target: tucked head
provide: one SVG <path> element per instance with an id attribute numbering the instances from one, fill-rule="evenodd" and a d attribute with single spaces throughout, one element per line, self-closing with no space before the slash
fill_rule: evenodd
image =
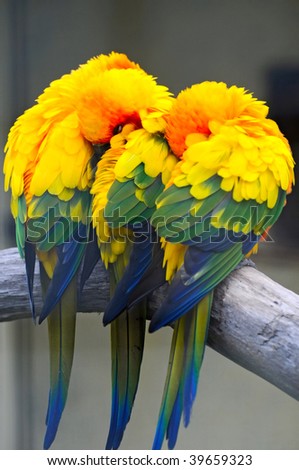
<path id="1" fill-rule="evenodd" d="M 51 83 L 37 99 L 37 104 L 25 112 L 19 119 L 18 124 L 24 126 L 28 121 L 33 128 L 32 121 L 41 129 L 38 134 L 42 139 L 52 126 L 63 121 L 66 117 L 72 114 L 78 122 L 81 135 L 88 141 L 92 143 L 105 143 L 109 141 L 116 129 L 128 123 L 134 123 L 138 126 L 142 120 L 147 122 L 150 113 L 151 122 L 155 121 L 159 131 L 162 123 L 158 121 L 169 111 L 173 101 L 171 95 L 166 87 L 158 85 L 153 77 L 147 74 L 139 65 L 132 61 L 124 54 L 112 52 L 108 55 L 100 55 L 89 60 L 81 66 Z"/>
<path id="2" fill-rule="evenodd" d="M 81 94 L 78 98 L 78 115 L 82 133 L 87 140 L 93 143 L 105 143 L 109 141 L 117 129 L 129 123 L 134 123 L 138 128 L 141 124 L 142 120 L 147 118 L 150 113 L 155 112 L 159 112 L 163 113 L 170 109 L 171 104 L 170 95 L 166 87 L 161 86 L 157 84 L 153 77 L 138 69 L 111 69 L 91 78 L 86 84 Z"/>
<path id="3" fill-rule="evenodd" d="M 219 179 L 221 189 L 232 194 L 235 201 L 254 199 L 260 204 L 267 202 L 268 208 L 273 208 L 279 199 L 279 190 L 290 192 L 294 179 L 294 163 L 288 142 L 274 121 L 267 118 L 268 108 L 263 101 L 259 101 L 244 89 L 233 86 L 229 88 L 223 83 L 203 82 L 185 90 L 179 94 L 169 116 L 166 129 L 166 136 L 171 149 L 182 161 L 172 179 L 175 184 L 183 186 L 189 184 L 196 185 L 198 198 L 207 193 L 206 182 L 214 176 Z"/>
<path id="4" fill-rule="evenodd" d="M 265 118 L 268 113 L 268 108 L 263 101 L 259 101 L 244 89 L 234 86 L 229 88 L 224 82 L 205 81 L 184 90 L 179 94 L 169 116 L 166 132 L 167 139 L 173 151 L 177 156 L 181 156 L 187 147 L 186 142 L 186 138 L 191 134 L 201 134 L 203 138 L 209 136 L 212 131 L 212 126 L 214 122 L 222 123 L 226 121 L 244 116 L 250 116 L 254 118 Z"/>

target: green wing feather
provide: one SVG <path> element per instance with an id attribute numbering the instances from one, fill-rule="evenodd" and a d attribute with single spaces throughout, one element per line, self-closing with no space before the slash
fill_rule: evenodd
<path id="1" fill-rule="evenodd" d="M 261 234 L 277 220 L 284 206 L 286 195 L 284 191 L 279 190 L 279 196 L 274 207 L 270 209 L 266 203 L 258 203 L 253 199 L 245 200 L 238 202 L 234 200 L 230 192 L 223 191 L 220 187 L 217 191 L 211 190 L 211 194 L 204 199 L 199 200 L 191 195 L 192 186 L 179 187 L 172 185 L 163 192 L 157 201 L 157 208 L 152 217 L 151 222 L 157 229 L 159 235 L 174 243 L 182 243 L 190 241 L 196 236 L 204 236 L 204 238 L 215 234 L 215 229 L 222 229 L 248 233 L 253 230 Z"/>
<path id="2" fill-rule="evenodd" d="M 144 171 L 144 165 L 141 163 L 138 168 L 140 171 L 138 172 L 136 177 L 120 182 L 116 180 L 112 185 L 108 193 L 108 201 L 105 207 L 105 218 L 111 227 L 115 228 L 127 225 L 131 222 L 140 217 L 147 220 L 153 213 L 157 196 L 161 193 L 164 188 L 160 177 L 155 178 L 151 178 L 146 175 Z"/>

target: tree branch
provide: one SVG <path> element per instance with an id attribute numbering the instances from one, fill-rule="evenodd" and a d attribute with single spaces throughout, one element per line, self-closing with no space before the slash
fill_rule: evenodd
<path id="1" fill-rule="evenodd" d="M 245 266 L 234 271 L 216 290 L 213 306 L 208 342 L 212 348 L 238 364 L 263 378 L 299 401 L 299 296 L 278 284 L 251 266 Z M 0 269 L 0 321 L 6 321 L 29 317 L 30 313 L 24 264 L 18 254 L 16 248 L 1 250 Z M 85 287 L 80 304 L 80 312 L 103 311 L 108 301 L 109 291 L 107 276 L 102 265 L 99 263 Z M 158 306 L 165 294 L 165 289 L 160 289 L 152 298 L 150 305 L 151 312 Z M 37 311 L 41 308 L 41 299 L 39 282 L 37 274 L 34 291 Z"/>

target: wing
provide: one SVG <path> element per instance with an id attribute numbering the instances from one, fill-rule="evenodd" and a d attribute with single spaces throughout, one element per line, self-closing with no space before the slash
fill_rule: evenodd
<path id="1" fill-rule="evenodd" d="M 155 207 L 155 201 L 158 195 L 160 194 L 169 178 L 176 161 L 165 140 L 160 134 L 151 134 L 143 129 L 139 129 L 129 134 L 127 143 L 123 152 L 116 163 L 115 168 L 115 180 L 110 189 L 107 196 L 107 203 L 105 207 L 105 218 L 111 227 L 129 226 L 136 221 L 148 220 Z"/>
<path id="2" fill-rule="evenodd" d="M 52 115 L 47 114 L 47 109 L 44 104 L 38 104 L 23 114 L 11 129 L 6 146 L 6 156 L 4 165 L 5 179 L 5 189 L 10 188 L 12 193 L 11 208 L 16 224 L 16 240 L 21 255 L 25 257 L 30 299 L 33 304 L 32 288 L 33 284 L 33 256 L 28 256 L 30 250 L 25 249 L 25 242 L 33 243 L 38 251 L 48 251 L 52 248 L 70 240 L 80 224 L 87 226 L 87 219 L 90 209 L 90 197 L 88 193 L 92 175 L 88 165 L 93 153 L 92 147 L 82 137 L 77 116 L 73 113 L 67 115 L 57 122 L 58 117 L 53 111 Z M 82 254 L 78 251 L 78 258 Z M 66 233 L 62 234 L 65 227 Z"/>
<path id="3" fill-rule="evenodd" d="M 50 360 L 50 386 L 48 410 L 46 422 L 47 428 L 44 444 L 45 448 L 49 448 L 55 437 L 67 397 L 73 358 L 77 302 L 77 274 L 84 251 L 90 224 L 91 196 L 89 191 L 93 174 L 89 163 L 93 154 L 92 148 L 81 135 L 78 119 L 74 113 L 66 115 L 57 112 L 54 107 L 50 112 L 45 103 L 36 105 L 19 118 L 11 130 L 6 148 L 7 153 L 4 166 L 6 190 L 10 187 L 12 194 L 12 210 L 16 223 L 16 237 L 19 251 L 25 258 L 30 299 L 34 319 L 33 284 L 35 257 L 37 253 L 41 266 L 40 271 L 44 302 L 39 322 L 48 317 Z"/>
<path id="4" fill-rule="evenodd" d="M 176 161 L 163 137 L 159 134 L 151 134 L 141 129 L 130 134 L 124 151 L 118 160 L 115 167 L 115 174 L 116 180 L 112 185 L 108 193 L 106 206 L 104 212 L 105 219 L 111 228 L 128 227 L 133 231 L 133 246 L 130 261 L 123 275 L 105 312 L 104 319 L 105 324 L 114 319 L 125 307 L 128 303 L 131 292 L 137 285 L 151 263 L 153 255 L 153 249 L 157 241 L 156 235 L 149 225 L 148 220 L 155 208 L 155 202 L 169 178 Z"/>
<path id="5" fill-rule="evenodd" d="M 235 130 L 229 138 L 215 137 L 209 141 L 193 144 L 185 153 L 170 186 L 161 195 L 157 201 L 157 209 L 150 220 L 160 236 L 173 243 L 182 243 L 188 246 L 183 265 L 177 273 L 172 282 L 165 301 L 153 317 L 150 329 L 153 331 L 175 320 L 192 308 L 227 276 L 258 241 L 260 237 L 278 218 L 285 203 L 287 189 L 290 183 L 291 171 L 288 148 L 278 138 L 270 136 L 268 141 L 264 136 L 256 148 L 247 148 L 251 142 L 241 138 L 241 131 Z M 273 156 L 272 160 L 278 160 L 281 167 L 278 173 L 277 168 L 265 165 L 263 158 L 269 158 L 270 151 Z M 252 165 L 253 155 L 256 159 L 255 166 Z"/>

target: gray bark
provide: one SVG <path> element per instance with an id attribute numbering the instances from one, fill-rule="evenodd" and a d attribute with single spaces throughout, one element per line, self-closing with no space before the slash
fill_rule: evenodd
<path id="1" fill-rule="evenodd" d="M 216 289 L 208 341 L 209 346 L 233 361 L 263 378 L 299 401 L 299 295 L 283 287 L 249 265 L 236 270 Z M 29 317 L 31 313 L 28 298 L 24 262 L 19 258 L 16 248 L 1 250 L 0 265 L 0 321 L 6 321 Z M 79 311 L 84 313 L 97 311 L 102 312 L 107 304 L 109 293 L 108 280 L 103 266 L 99 263 L 87 283 L 80 301 Z M 166 289 L 161 289 L 153 295 L 150 306 L 152 311 L 160 304 Z M 37 311 L 40 309 L 42 303 L 38 275 L 36 275 L 34 289 Z"/>

